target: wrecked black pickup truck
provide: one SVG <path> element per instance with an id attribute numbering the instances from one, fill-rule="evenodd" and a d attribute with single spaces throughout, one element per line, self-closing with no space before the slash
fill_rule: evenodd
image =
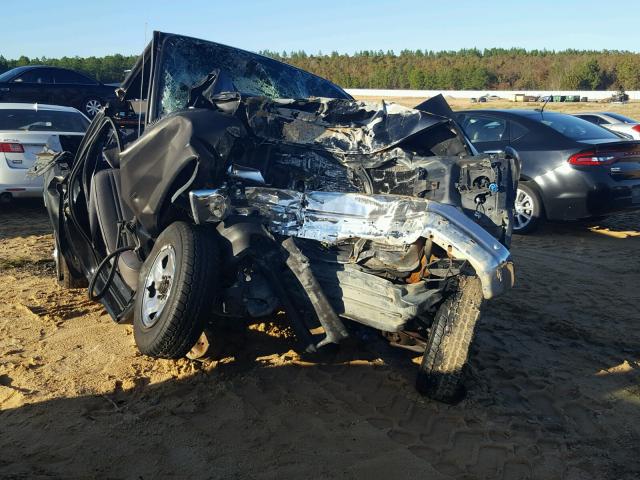
<path id="1" fill-rule="evenodd" d="M 438 400 L 453 401 L 460 392 L 464 367 L 483 300 L 494 298 L 512 287 L 515 274 L 508 249 L 518 162 L 509 155 L 477 155 L 453 121 L 429 112 L 428 102 L 418 109 L 356 101 L 332 82 L 277 61 L 223 45 L 158 31 L 117 92 L 118 100 L 96 115 L 77 151 L 56 153 L 45 171 L 45 200 L 55 233 L 58 280 L 70 288 L 88 284 L 90 297 L 101 302 L 117 322 L 133 322 L 135 340 L 141 352 L 154 357 L 179 358 L 196 346 L 208 324 L 226 317 L 240 321 L 285 311 L 303 351 L 311 352 L 348 337 L 351 320 L 380 330 L 393 345 L 424 353 L 417 384 L 420 391 Z"/>

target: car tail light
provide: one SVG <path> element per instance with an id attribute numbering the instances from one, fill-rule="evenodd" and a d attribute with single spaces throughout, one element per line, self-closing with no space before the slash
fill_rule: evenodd
<path id="1" fill-rule="evenodd" d="M 572 165 L 585 166 L 589 166 L 610 165 L 624 159 L 640 157 L 640 146 L 635 144 L 631 144 L 627 145 L 615 146 L 610 147 L 606 150 L 601 151 L 591 150 L 586 150 L 575 154 L 569 157 L 568 163 Z"/>
<path id="2" fill-rule="evenodd" d="M 569 157 L 568 162 L 573 165 L 587 166 L 604 165 L 609 165 L 615 162 L 617 158 L 614 152 L 607 152 L 583 151 L 585 152 L 580 152 Z"/>
<path id="3" fill-rule="evenodd" d="M 635 124 L 637 125 L 632 126 L 632 129 L 637 132 L 640 132 L 640 124 Z"/>
<path id="4" fill-rule="evenodd" d="M 24 149 L 22 145 L 19 143 L 10 143 L 0 142 L 0 152 L 7 153 L 24 153 Z"/>

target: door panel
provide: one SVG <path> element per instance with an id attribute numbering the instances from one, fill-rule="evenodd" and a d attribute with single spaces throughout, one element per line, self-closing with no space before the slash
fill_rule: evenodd
<path id="1" fill-rule="evenodd" d="M 93 89 L 90 87 L 96 83 L 90 84 L 91 80 L 73 71 L 61 70 L 54 70 L 52 72 L 53 85 L 52 83 L 52 101 L 57 104 L 76 107 L 85 113 L 82 109 L 82 104 L 85 97 L 92 96 L 89 91 Z"/>
<path id="2" fill-rule="evenodd" d="M 49 103 L 51 91 L 51 76 L 48 69 L 42 69 L 38 68 L 27 71 L 17 77 L 7 84 L 10 90 L 7 97 L 10 101 L 32 103 Z"/>
<path id="3" fill-rule="evenodd" d="M 44 103 L 44 93 L 40 91 L 36 91 L 37 87 L 31 84 L 23 83 L 14 83 L 8 82 L 0 86 L 0 99 L 4 102 L 29 103 L 35 102 Z"/>

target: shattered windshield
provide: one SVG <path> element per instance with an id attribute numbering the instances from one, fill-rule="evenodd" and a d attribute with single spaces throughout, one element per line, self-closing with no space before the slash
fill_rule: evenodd
<path id="1" fill-rule="evenodd" d="M 328 81 L 309 73 L 262 56 L 211 42 L 180 36 L 172 36 L 167 38 L 163 44 L 162 67 L 159 79 L 160 103 L 159 117 L 175 111 L 186 108 L 190 89 L 201 81 L 215 69 L 220 69 L 233 83 L 236 90 L 244 94 L 262 96 L 273 98 L 294 98 L 298 99 L 313 97 L 349 98 L 342 90 Z"/>

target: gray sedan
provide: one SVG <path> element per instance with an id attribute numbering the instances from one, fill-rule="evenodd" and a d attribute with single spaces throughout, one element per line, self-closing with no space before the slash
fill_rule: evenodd
<path id="1" fill-rule="evenodd" d="M 521 162 L 521 174 L 515 204 L 514 232 L 525 233 L 532 231 L 544 220 L 576 220 L 603 216 L 626 209 L 640 209 L 640 143 L 576 117 L 556 112 L 542 112 L 538 110 L 492 110 L 487 109 L 455 112 L 454 117 L 476 149 L 481 152 L 504 151 L 509 145 L 518 152 Z"/>

